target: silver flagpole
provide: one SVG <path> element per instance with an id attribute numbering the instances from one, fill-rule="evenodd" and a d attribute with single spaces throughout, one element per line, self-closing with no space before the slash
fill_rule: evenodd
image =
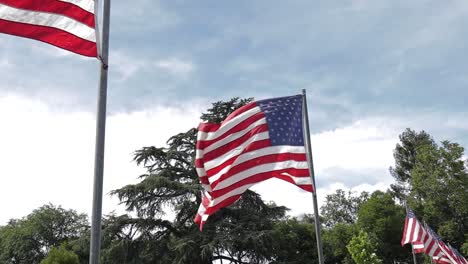
<path id="1" fill-rule="evenodd" d="M 96 36 L 98 51 L 98 56 L 101 63 L 100 66 L 100 77 L 97 112 L 96 129 L 95 158 L 93 194 L 93 201 L 90 248 L 90 255 L 89 264 L 99 264 L 100 254 L 102 206 L 103 180 L 104 158 L 105 135 L 106 115 L 107 88 L 108 70 L 109 31 L 110 17 L 110 0 L 103 0 L 103 6 L 102 35 L 101 39 L 97 32 Z M 98 17 L 95 11 L 96 26 Z M 95 1 L 95 5 L 99 5 L 99 1 Z"/>
<path id="2" fill-rule="evenodd" d="M 306 148 L 307 158 L 309 166 L 309 171 L 311 178 L 314 190 L 312 194 L 314 210 L 314 218 L 316 234 L 317 246 L 318 252 L 319 264 L 324 264 L 323 250 L 321 236 L 321 232 L 319 216 L 317 200 L 315 178 L 312 153 L 311 147 L 310 136 L 309 124 L 307 104 L 306 95 L 306 91 L 307 90 L 303 89 L 303 123 L 305 124 L 304 135 L 304 139 Z"/>

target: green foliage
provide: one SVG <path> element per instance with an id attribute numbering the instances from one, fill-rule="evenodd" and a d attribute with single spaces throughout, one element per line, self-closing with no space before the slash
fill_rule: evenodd
<path id="1" fill-rule="evenodd" d="M 339 223 L 331 228 L 323 230 L 322 231 L 323 248 L 324 252 L 325 263 L 328 264 L 340 263 L 345 264 L 354 264 L 353 260 L 347 249 L 347 246 L 351 239 L 357 234 L 359 230 L 356 224 Z"/>
<path id="2" fill-rule="evenodd" d="M 367 200 L 369 195 L 367 192 L 362 192 L 360 196 L 356 196 L 349 190 L 347 194 L 344 190 L 339 189 L 333 194 L 327 195 L 324 204 L 321 208 L 321 215 L 323 218 L 322 224 L 323 224 L 328 228 L 332 227 L 340 223 L 348 224 L 352 224 L 356 222 L 357 218 L 357 213 L 359 208 L 361 204 Z"/>
<path id="3" fill-rule="evenodd" d="M 460 251 L 463 255 L 464 253 L 464 256 L 468 256 L 468 237 L 467 239 L 460 249 Z"/>
<path id="4" fill-rule="evenodd" d="M 277 222 L 275 225 L 273 238 L 275 242 L 273 247 L 274 251 L 274 261 L 269 263 L 293 264 L 308 263 L 313 263 L 318 261 L 314 224 L 306 221 L 294 218 L 285 221 Z"/>
<path id="5" fill-rule="evenodd" d="M 407 248 L 402 248 L 400 244 L 401 236 L 404 223 L 405 214 L 402 206 L 396 204 L 390 192 L 384 193 L 380 191 L 375 191 L 366 202 L 361 205 L 358 214 L 358 221 L 357 221 L 359 228 L 371 235 L 375 238 L 377 253 L 385 263 L 390 263 L 394 260 L 403 261 L 407 260 L 410 255 Z"/>
<path id="6" fill-rule="evenodd" d="M 347 246 L 348 250 L 356 264 L 379 264 L 383 261 L 377 257 L 376 253 L 376 249 L 375 244 L 370 237 L 366 232 L 361 230 L 358 235 L 353 237 Z"/>
<path id="7" fill-rule="evenodd" d="M 424 130 L 418 133 L 408 128 L 399 136 L 400 142 L 396 146 L 394 151 L 395 167 L 391 167 L 390 170 L 391 175 L 396 179 L 396 183 L 391 185 L 392 192 L 396 197 L 402 201 L 405 201 L 410 189 L 412 176 L 411 172 L 415 165 L 416 161 L 417 150 L 424 146 L 432 146 L 436 144 L 431 137 Z"/>
<path id="8" fill-rule="evenodd" d="M 73 252 L 68 250 L 63 247 L 58 247 L 60 248 L 52 248 L 47 256 L 44 260 L 39 263 L 41 264 L 80 264 L 79 259 L 77 255 Z"/>
<path id="9" fill-rule="evenodd" d="M 435 228 L 445 241 L 457 247 L 461 247 L 468 233 L 468 188 L 468 173 L 466 167 L 466 161 L 463 160 L 464 150 L 459 144 L 443 141 L 441 146 L 433 145 L 424 146 L 418 149 L 415 165 L 411 173 L 412 177 L 411 184 L 412 188 L 408 200 L 408 204 L 431 226 Z"/>
<path id="10" fill-rule="evenodd" d="M 87 228 L 87 220 L 85 215 L 81 215 L 72 210 L 66 210 L 60 207 L 56 207 L 52 205 L 46 205 L 35 210 L 25 218 L 18 220 L 11 220 L 7 225 L 0 229 L 0 263 L 22 263 L 35 264 L 40 262 L 47 254 L 51 248 L 56 247 L 69 240 L 78 238 Z"/>

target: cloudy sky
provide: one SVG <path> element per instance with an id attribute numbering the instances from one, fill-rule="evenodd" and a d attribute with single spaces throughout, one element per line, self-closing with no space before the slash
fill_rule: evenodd
<path id="1" fill-rule="evenodd" d="M 198 125 L 200 115 L 213 101 L 225 100 L 235 96 L 261 99 L 297 94 L 307 89 L 313 149 L 319 200 L 339 187 L 359 191 L 385 190 L 393 180 L 387 170 L 393 163 L 392 151 L 401 132 L 407 127 L 428 132 L 438 141 L 447 139 L 468 146 L 468 118 L 465 100 L 468 96 L 468 2 L 461 0 L 397 0 L 389 1 L 371 0 L 313 1 L 301 0 L 279 1 L 179 1 L 134 0 L 112 2 L 110 62 L 104 193 L 137 181 L 136 177 L 144 171 L 132 162 L 132 152 L 144 146 L 163 146 L 169 136 Z M 12 218 L 20 218 L 43 204 L 51 203 L 91 214 L 96 99 L 99 73 L 97 61 L 66 52 L 39 42 L 0 34 L 0 218 L 0 225 Z M 312 211 L 311 196 L 286 182 L 272 181 L 254 187 L 267 199 L 292 208 L 291 215 Z M 105 195 L 103 212 L 122 211 L 116 199 Z"/>

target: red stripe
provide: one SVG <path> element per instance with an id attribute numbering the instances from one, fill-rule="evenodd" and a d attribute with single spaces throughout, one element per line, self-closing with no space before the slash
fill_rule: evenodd
<path id="1" fill-rule="evenodd" d="M 229 115 L 228 116 L 222 123 L 223 124 L 227 122 L 236 117 L 244 112 L 245 112 L 254 108 L 257 107 L 257 103 L 256 102 L 252 102 L 252 103 L 247 104 L 239 108 L 234 111 Z"/>
<path id="2" fill-rule="evenodd" d="M 97 57 L 97 52 L 96 43 L 82 39 L 72 34 L 65 31 L 54 28 L 43 26 L 13 22 L 0 19 L 0 32 L 41 41 L 78 54 L 91 57 Z"/>
<path id="3" fill-rule="evenodd" d="M 241 194 L 237 195 L 235 195 L 227 198 L 219 203 L 212 207 L 207 208 L 207 212 L 206 210 L 205 214 L 211 215 L 213 214 L 220 209 L 228 206 L 232 204 L 238 200 L 241 196 Z"/>
<path id="4" fill-rule="evenodd" d="M 196 168 L 204 168 L 204 165 L 203 158 L 199 159 L 197 159 L 195 160 L 195 164 Z"/>
<path id="5" fill-rule="evenodd" d="M 210 193 L 213 199 L 221 196 L 233 190 L 248 184 L 257 183 L 274 177 L 281 176 L 281 173 L 287 173 L 293 176 L 299 177 L 302 176 L 307 176 L 309 173 L 308 169 L 285 168 L 280 170 L 270 171 L 253 175 L 247 178 L 240 181 L 234 183 L 220 190 L 216 190 L 211 192 Z M 214 189 L 215 185 L 211 187 Z"/>
<path id="6" fill-rule="evenodd" d="M 265 117 L 264 113 L 260 112 L 255 114 L 244 120 L 229 130 L 227 131 L 222 135 L 214 139 L 210 140 L 201 140 L 197 141 L 197 149 L 204 149 L 213 144 L 216 142 L 220 141 L 233 134 L 241 131 L 247 128 L 255 122 Z"/>
<path id="7" fill-rule="evenodd" d="M 283 153 L 281 154 L 273 154 L 256 158 L 251 160 L 246 161 L 233 167 L 227 172 L 224 174 L 217 180 L 211 183 L 213 188 L 219 184 L 219 182 L 223 181 L 228 178 L 236 174 L 241 172 L 255 167 L 264 164 L 279 162 L 291 160 L 298 161 L 306 161 L 306 156 L 307 155 L 303 154 Z"/>
<path id="8" fill-rule="evenodd" d="M 206 184 L 209 185 L 208 177 L 204 176 L 203 177 L 199 177 L 199 179 L 202 184 Z"/>
<path id="9" fill-rule="evenodd" d="M 403 246 L 406 239 L 408 226 L 408 221 L 409 221 L 408 217 L 405 217 L 405 223 L 403 231 L 403 237 L 402 235 L 401 245 Z"/>
<path id="10" fill-rule="evenodd" d="M 208 152 L 203 154 L 203 160 L 206 162 L 217 158 L 221 156 L 238 147 L 256 135 L 263 132 L 267 132 L 269 127 L 265 124 L 264 124 L 254 128 L 241 137 L 230 142 L 220 147 Z"/>
<path id="11" fill-rule="evenodd" d="M 213 132 L 217 130 L 218 130 L 221 125 L 220 124 L 206 123 L 200 123 L 198 129 L 200 131 L 208 133 L 209 132 Z"/>
<path id="12" fill-rule="evenodd" d="M 21 9 L 42 12 L 52 13 L 66 16 L 74 19 L 82 23 L 87 25 L 92 28 L 95 28 L 94 14 L 87 11 L 71 3 L 54 0 L 1 0 L 0 3 L 16 8 Z"/>
<path id="13" fill-rule="evenodd" d="M 206 123 L 202 123 L 200 124 L 198 129 L 199 131 L 208 132 L 213 132 L 219 129 L 219 127 L 235 117 L 243 113 L 244 112 L 256 107 L 257 106 L 255 102 L 253 102 L 237 109 L 233 112 L 220 124 Z"/>
<path id="14" fill-rule="evenodd" d="M 225 162 L 216 167 L 213 168 L 207 171 L 206 170 L 207 175 L 211 176 L 217 173 L 223 169 L 223 168 L 232 164 L 240 155 L 253 151 L 267 147 L 271 146 L 271 143 L 269 139 L 264 139 L 266 140 L 261 140 L 253 142 L 244 148 L 244 149 L 240 154 L 229 159 Z M 200 168 L 203 167 L 203 159 L 196 159 L 195 163 L 200 165 L 200 163 L 202 167 L 196 166 Z"/>

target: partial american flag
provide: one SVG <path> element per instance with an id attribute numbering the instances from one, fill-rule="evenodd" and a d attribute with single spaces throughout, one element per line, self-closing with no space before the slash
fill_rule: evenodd
<path id="1" fill-rule="evenodd" d="M 450 245 L 448 245 L 449 249 L 454 253 L 454 258 L 455 256 L 456 262 L 454 263 L 461 264 L 468 264 L 468 261 L 463 257 L 459 251 Z"/>
<path id="2" fill-rule="evenodd" d="M 94 8 L 95 0 L 0 0 L 0 33 L 4 33 L 8 34 L 42 41 L 61 48 L 86 56 L 93 57 L 97 56 L 95 21 Z"/>
<path id="3" fill-rule="evenodd" d="M 302 94 L 294 96 L 275 98 L 253 102 L 238 109 L 231 114 L 220 124 L 200 123 L 197 141 L 196 166 L 200 181 L 205 190 L 202 204 L 195 220 L 201 228 L 208 217 L 216 211 L 233 203 L 249 188 L 259 182 L 275 177 L 289 182 L 309 192 L 313 191 L 304 145 L 303 112 Z"/>

